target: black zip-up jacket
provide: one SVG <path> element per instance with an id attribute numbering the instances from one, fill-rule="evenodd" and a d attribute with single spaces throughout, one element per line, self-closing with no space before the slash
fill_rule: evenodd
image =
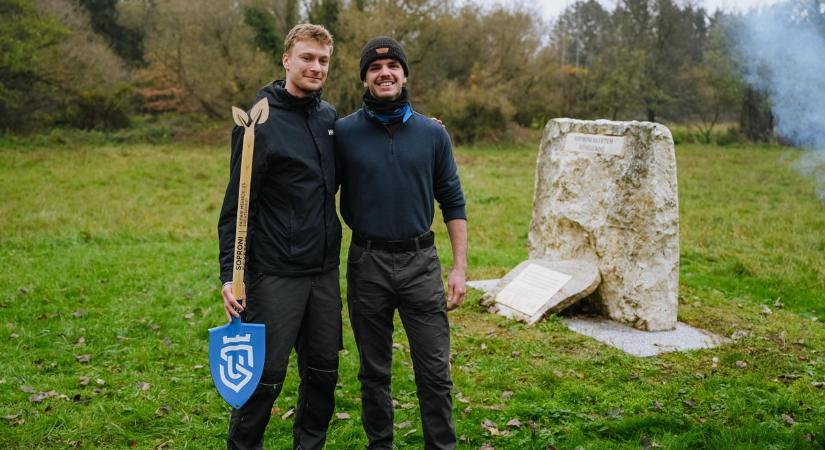
<path id="1" fill-rule="evenodd" d="M 301 99 L 291 96 L 286 90 L 281 79 L 260 90 L 256 102 L 266 96 L 270 107 L 268 121 L 256 126 L 248 225 L 246 270 L 250 273 L 262 273 L 283 276 L 300 276 L 318 274 L 338 267 L 341 238 L 341 226 L 335 210 L 335 195 L 336 189 L 333 133 L 336 114 L 334 108 L 318 96 Z M 232 274 L 240 166 L 244 129 L 236 126 L 232 133 L 230 176 L 218 224 L 221 278 L 222 282 L 231 281 Z"/>

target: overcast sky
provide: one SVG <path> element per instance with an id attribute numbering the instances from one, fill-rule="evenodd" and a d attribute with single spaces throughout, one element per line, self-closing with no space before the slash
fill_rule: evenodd
<path id="1" fill-rule="evenodd" d="M 698 4 L 711 11 L 718 9 L 722 9 L 726 11 L 738 11 L 743 12 L 755 7 L 776 3 L 780 0 L 693 0 Z M 537 5 L 545 19 L 548 20 L 556 18 L 566 6 L 575 2 L 575 0 L 538 0 L 527 2 L 521 0 L 517 0 L 524 4 L 533 5 Z M 481 0 L 480 3 L 489 5 L 494 4 L 510 4 L 514 1 L 492 0 Z M 618 1 L 616 0 L 600 0 L 602 4 L 610 8 Z"/>

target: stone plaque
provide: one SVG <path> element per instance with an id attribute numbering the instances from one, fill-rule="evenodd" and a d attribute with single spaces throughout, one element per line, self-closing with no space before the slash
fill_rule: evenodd
<path id="1" fill-rule="evenodd" d="M 677 320 L 679 276 L 679 218 L 675 150 L 670 131 L 661 124 L 641 122 L 585 121 L 566 119 L 553 119 L 546 126 L 537 162 L 533 216 L 528 237 L 530 259 L 565 260 L 585 260 L 597 265 L 602 281 L 593 298 L 609 318 L 645 331 L 673 330 Z M 597 157 L 583 157 L 582 151 L 615 151 L 621 147 L 621 154 L 603 157 L 604 153 L 589 153 Z"/>
<path id="2" fill-rule="evenodd" d="M 535 314 L 571 279 L 570 275 L 555 271 L 536 264 L 529 264 L 506 287 L 499 292 L 496 301 L 514 310 L 530 316 Z"/>
<path id="3" fill-rule="evenodd" d="M 625 140 L 624 136 L 614 136 L 577 133 L 570 133 L 566 135 L 563 150 L 574 152 L 615 155 L 622 155 L 624 151 Z"/>

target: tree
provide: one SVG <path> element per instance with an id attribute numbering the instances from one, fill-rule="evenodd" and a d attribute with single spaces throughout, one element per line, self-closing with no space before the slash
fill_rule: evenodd
<path id="1" fill-rule="evenodd" d="M 37 97 L 32 98 L 32 94 L 37 92 L 41 86 L 53 84 L 55 82 L 42 74 L 40 68 L 49 60 L 52 53 L 62 39 L 68 34 L 68 30 L 60 25 L 57 21 L 35 8 L 30 2 L 23 0 L 0 0 L 0 129 L 20 129 L 30 124 L 30 118 L 37 110 Z"/>
<path id="2" fill-rule="evenodd" d="M 728 38 L 723 14 L 716 14 L 713 20 L 708 37 L 708 43 L 702 56 L 701 64 L 696 64 L 688 68 L 682 76 L 684 84 L 691 97 L 686 102 L 688 111 L 695 120 L 705 143 L 710 143 L 713 130 L 722 118 L 742 102 L 743 84 L 731 54 L 730 43 Z"/>
<path id="3" fill-rule="evenodd" d="M 136 66 L 144 65 L 143 54 L 143 34 L 138 31 L 125 27 L 119 23 L 117 5 L 119 0 L 78 0 L 81 5 L 88 11 L 92 28 L 97 33 L 103 36 L 110 48 L 125 61 Z"/>
<path id="4" fill-rule="evenodd" d="M 224 118 L 232 105 L 250 104 L 255 96 L 255 92 L 267 82 L 275 78 L 278 71 L 270 54 L 250 44 L 255 40 L 253 30 L 245 23 L 244 10 L 249 5 L 240 2 L 236 3 L 219 0 L 158 0 L 152 3 L 122 4 L 121 12 L 127 24 L 144 24 L 146 38 L 146 58 L 151 71 L 158 73 L 171 72 L 163 79 L 180 85 L 166 87 L 178 89 L 184 93 L 184 103 L 178 108 L 201 112 L 215 118 Z"/>

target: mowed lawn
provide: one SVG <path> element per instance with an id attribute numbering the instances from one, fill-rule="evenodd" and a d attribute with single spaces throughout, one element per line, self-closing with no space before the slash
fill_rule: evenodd
<path id="1" fill-rule="evenodd" d="M 822 449 L 825 445 L 825 242 L 825 204 L 816 198 L 814 182 L 794 170 L 801 151 L 781 148 L 681 146 L 677 150 L 681 216 L 682 263 L 679 317 L 683 322 L 737 339 L 722 348 L 644 358 L 632 357 L 567 330 L 556 317 L 529 328 L 489 314 L 479 304 L 480 292 L 472 291 L 464 308 L 452 313 L 454 406 L 460 448 L 532 449 L 749 448 Z M 96 148 L 0 149 L 0 349 L 0 448 L 222 448 L 229 409 L 213 388 L 207 364 L 207 329 L 225 323 L 220 301 L 215 224 L 228 174 L 226 147 L 128 145 Z M 470 215 L 469 279 L 498 278 L 527 257 L 527 232 L 530 220 L 536 147 L 524 148 L 461 148 L 456 151 Z M 362 449 L 365 440 L 360 421 L 357 353 L 345 315 L 345 350 L 342 354 L 337 409 L 327 442 L 330 449 Z M 407 343 L 400 326 L 395 335 L 393 393 L 396 403 L 396 444 L 400 449 L 424 447 Z M 297 379 L 293 365 L 286 386 L 275 407 L 265 442 L 270 449 L 289 448 Z M 444 225 L 437 218 L 438 243 L 445 266 L 451 263 Z"/>

